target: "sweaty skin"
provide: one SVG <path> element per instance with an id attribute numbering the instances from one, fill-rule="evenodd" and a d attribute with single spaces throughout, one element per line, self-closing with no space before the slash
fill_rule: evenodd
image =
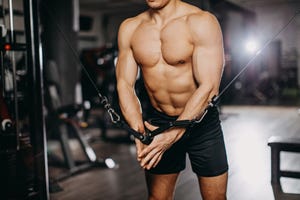
<path id="1" fill-rule="evenodd" d="M 117 86 L 120 102 L 120 106 L 126 120 L 132 128 L 142 133 L 145 132 L 144 125 L 151 130 L 156 128 L 150 124 L 143 121 L 140 104 L 134 90 L 134 86 L 139 68 L 141 70 L 147 92 L 150 98 L 151 103 L 157 110 L 172 116 L 179 116 L 177 120 L 194 119 L 199 117 L 213 96 L 218 94 L 220 81 L 223 69 L 224 57 L 222 35 L 219 25 L 216 19 L 213 15 L 198 8 L 180 1 L 171 1 L 162 8 L 157 0 L 148 0 L 147 2 L 151 9 L 135 17 L 127 19 L 121 24 L 118 37 L 119 51 L 119 56 L 116 70 L 117 80 Z M 149 169 L 156 166 L 164 152 L 173 144 L 181 138 L 185 130 L 184 128 L 172 128 L 155 137 L 149 146 L 143 145 L 140 141 L 136 140 L 138 159 L 142 167 Z"/>

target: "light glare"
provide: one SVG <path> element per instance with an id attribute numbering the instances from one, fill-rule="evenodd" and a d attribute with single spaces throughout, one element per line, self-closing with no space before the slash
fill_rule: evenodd
<path id="1" fill-rule="evenodd" d="M 250 40 L 248 40 L 245 45 L 246 51 L 250 53 L 256 53 L 254 52 L 258 51 L 258 45 L 256 41 L 252 39 Z"/>

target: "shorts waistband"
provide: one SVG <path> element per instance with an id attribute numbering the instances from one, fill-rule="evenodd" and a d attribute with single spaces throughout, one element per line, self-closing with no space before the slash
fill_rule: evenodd
<path id="1" fill-rule="evenodd" d="M 163 124 L 167 122 L 174 121 L 179 117 L 177 116 L 170 116 L 160 111 L 159 111 L 155 108 L 151 106 L 147 111 L 146 114 L 146 120 L 150 122 L 150 123 L 154 125 L 158 125 Z"/>
<path id="2" fill-rule="evenodd" d="M 178 117 L 179 116 L 170 116 L 158 110 L 152 106 L 148 108 L 145 119 L 151 123 L 151 124 L 156 125 L 164 124 L 171 121 L 175 121 Z M 204 118 L 203 121 L 205 121 L 209 124 L 213 123 L 215 120 L 219 121 L 218 115 L 218 111 L 216 107 L 212 107 L 214 108 L 211 108 Z"/>

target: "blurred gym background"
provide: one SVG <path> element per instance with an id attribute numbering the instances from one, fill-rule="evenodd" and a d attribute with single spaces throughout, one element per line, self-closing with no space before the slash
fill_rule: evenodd
<path id="1" fill-rule="evenodd" d="M 147 195 L 142 172 L 135 159 L 135 151 L 132 137 L 125 131 L 114 125 L 100 101 L 98 93 L 90 82 L 89 77 L 93 80 L 102 95 L 106 96 L 112 107 L 120 114 L 115 81 L 115 63 L 118 55 L 117 32 L 122 21 L 147 9 L 145 0 L 0 0 L 0 67 L 0 155 L 1 199 L 145 199 Z M 291 145 L 286 148 L 294 152 L 300 152 L 298 113 L 300 89 L 300 15 L 296 16 L 282 32 L 261 51 L 260 50 L 275 34 L 287 25 L 289 21 L 300 9 L 300 0 L 184 0 L 202 9 L 212 12 L 219 20 L 223 32 L 226 64 L 222 80 L 221 89 L 225 87 L 255 55 L 255 59 L 250 65 L 235 81 L 222 97 L 219 106 L 224 129 L 224 135 L 227 143 L 229 160 L 232 167 L 230 172 L 228 199 L 299 199 L 300 182 L 296 180 L 287 181 L 283 190 L 271 173 L 271 159 L 270 148 L 274 143 L 268 139 L 273 135 L 284 137 L 275 144 Z M 190 193 L 186 187 L 196 183 L 194 177 L 189 174 L 178 182 L 178 191 L 175 199 L 199 199 L 198 192 Z M 283 158 L 286 164 L 279 163 L 280 167 L 300 170 L 299 154 L 295 153 Z M 144 89 L 142 79 L 137 79 L 136 90 L 144 109 L 148 108 L 148 99 Z M 262 180 L 258 177 L 254 180 L 242 176 L 253 173 L 257 175 L 260 170 L 264 171 Z M 261 159 L 249 156 L 248 152 L 264 155 Z M 300 178 L 299 173 L 292 171 L 291 178 Z M 244 154 L 240 157 L 235 153 L 240 150 Z M 235 162 L 246 164 L 239 167 Z M 294 139 L 285 142 L 285 137 Z M 255 162 L 260 167 L 255 170 Z M 279 178 L 285 174 L 279 172 Z M 248 135 L 242 133 L 249 131 Z M 242 187 L 240 193 L 238 187 Z"/>

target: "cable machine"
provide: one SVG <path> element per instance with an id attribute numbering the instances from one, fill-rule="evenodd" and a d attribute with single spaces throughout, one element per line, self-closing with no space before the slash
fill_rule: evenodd
<path id="1" fill-rule="evenodd" d="M 0 0 L 0 65 L 1 69 L 0 78 L 0 100 L 1 104 L 0 121 L 1 125 L 0 130 L 0 151 L 1 163 L 0 167 L 1 181 L 1 198 L 8 199 L 49 199 L 47 162 L 43 105 L 44 105 L 43 94 L 42 60 L 40 48 L 38 6 L 38 0 L 25 0 L 21 1 L 5 0 Z"/>

